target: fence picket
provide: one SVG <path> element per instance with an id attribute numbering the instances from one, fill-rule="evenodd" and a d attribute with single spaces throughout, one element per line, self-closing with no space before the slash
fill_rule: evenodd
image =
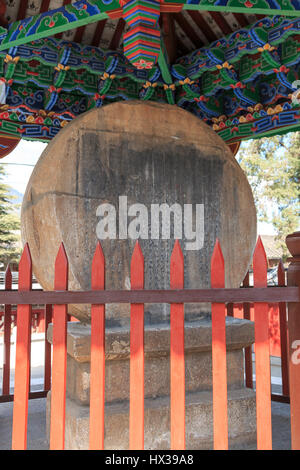
<path id="1" fill-rule="evenodd" d="M 143 450 L 144 446 L 144 304 L 131 304 L 130 339 L 130 405 L 129 428 L 129 446 L 130 450 Z M 144 259 L 140 244 L 136 242 L 131 261 L 131 289 L 144 289 Z"/>
<path id="2" fill-rule="evenodd" d="M 249 289 L 249 273 L 243 281 L 244 292 L 241 297 L 237 289 L 225 289 L 225 276 L 224 259 L 219 241 L 216 242 L 211 260 L 211 289 L 196 291 L 198 303 L 209 294 L 212 305 L 212 356 L 214 449 L 228 449 L 228 407 L 226 351 L 226 307 L 228 315 L 249 319 L 254 317 L 255 324 L 256 396 L 257 424 L 257 449 L 272 449 L 271 384 L 268 305 L 279 302 L 283 392 L 284 397 L 288 397 L 289 385 L 287 351 L 288 347 L 286 309 L 285 301 L 289 302 L 290 311 L 300 298 L 296 287 L 286 287 L 284 268 L 281 262 L 278 267 L 278 288 L 267 287 L 267 261 L 262 242 L 259 236 L 253 256 L 254 289 Z M 178 239 L 172 253 L 170 263 L 170 289 L 165 297 L 163 290 L 144 291 L 144 258 L 139 243 L 135 245 L 131 262 L 131 296 L 124 299 L 128 302 L 140 302 L 131 304 L 130 357 L 130 388 L 129 449 L 144 449 L 144 302 L 169 302 L 171 315 L 170 322 L 170 392 L 171 450 L 185 450 L 185 366 L 184 343 L 184 302 L 191 301 L 191 289 L 188 297 L 184 288 L 184 259 Z M 13 413 L 12 446 L 14 450 L 27 448 L 28 399 L 44 395 L 51 383 L 51 345 L 45 345 L 45 369 L 44 392 L 30 393 L 30 356 L 32 313 L 31 305 L 37 302 L 36 292 L 32 291 L 32 263 L 28 244 L 25 245 L 19 266 L 19 292 L 8 292 L 12 286 L 12 275 L 8 266 L 5 277 L 5 290 L 2 294 L 2 304 L 6 301 L 12 302 L 12 295 L 18 294 L 18 302 L 30 302 L 30 304 L 18 304 L 16 316 L 17 330 L 14 402 Z M 104 449 L 105 361 L 105 303 L 114 302 L 123 291 L 109 291 L 94 293 L 105 289 L 105 260 L 100 243 L 97 244 L 92 266 L 92 291 L 80 292 L 83 297 L 74 297 L 82 303 L 88 294 L 96 302 L 104 302 L 91 306 L 91 366 L 90 399 L 90 449 Z M 58 302 L 53 308 L 53 351 L 50 444 L 51 449 L 64 449 L 65 433 L 66 370 L 67 350 L 67 305 L 59 302 L 71 302 L 66 295 L 68 288 L 68 259 L 62 243 L 55 262 L 54 298 L 45 297 L 48 302 Z M 2 399 L 12 399 L 9 390 L 10 327 L 13 317 L 9 303 L 5 307 L 4 317 L 5 337 L 5 355 Z M 297 378 L 296 373 L 290 375 L 293 411 L 291 415 L 293 448 L 298 448 L 296 428 L 298 418 L 295 385 Z M 246 386 L 252 386 L 251 351 L 246 350 Z M 45 311 L 45 331 L 51 319 L 52 305 L 47 304 Z M 276 298 L 276 289 L 281 293 Z M 294 327 L 290 329 L 294 335 Z"/>
<path id="3" fill-rule="evenodd" d="M 214 449 L 219 450 L 228 450 L 228 422 L 227 399 L 227 376 L 226 353 L 226 341 L 225 304 L 217 303 L 212 303 L 212 363 L 213 385 L 213 418 L 214 440 Z M 225 288 L 225 278 L 224 259 L 219 241 L 217 238 L 211 260 L 211 288 Z"/>
<path id="4" fill-rule="evenodd" d="M 282 392 L 284 396 L 289 396 L 289 386 L 288 363 L 288 345 L 287 322 L 286 307 L 286 303 L 282 302 L 279 302 L 279 313 L 280 335 L 281 363 L 282 385 Z M 284 267 L 282 261 L 280 261 L 277 271 L 278 281 L 278 286 L 286 286 L 285 273 Z"/>
<path id="5" fill-rule="evenodd" d="M 45 321 L 44 320 L 45 329 L 44 334 L 45 332 L 45 357 L 44 378 L 44 391 L 49 391 L 51 387 L 51 344 L 47 339 L 47 333 L 48 327 L 52 320 L 52 305 L 47 304 L 45 307 L 45 311 L 44 315 Z"/>
<path id="6" fill-rule="evenodd" d="M 258 450 L 272 450 L 272 434 L 271 411 L 271 378 L 270 367 L 269 336 L 268 303 L 254 303 L 255 329 L 255 356 L 256 378 L 256 402 L 257 424 L 257 446 Z M 267 260 L 264 248 L 260 237 L 259 236 L 255 249 L 253 257 L 253 266 L 254 288 L 267 287 Z"/>
<path id="7" fill-rule="evenodd" d="M 184 303 L 176 304 L 172 303 L 170 307 L 170 399 L 171 407 L 170 411 L 171 431 L 171 450 L 185 450 L 185 365 L 184 342 Z M 184 287 L 184 260 L 182 251 L 178 240 L 176 240 L 171 257 L 170 268 L 170 289 L 180 289 Z"/>
<path id="8" fill-rule="evenodd" d="M 105 305 L 91 305 L 91 364 L 90 387 L 90 433 L 89 440 L 90 450 L 104 450 L 104 415 L 105 393 Z M 105 259 L 100 242 L 98 242 L 96 248 L 92 264 L 92 275 L 91 282 L 93 290 L 103 290 L 105 287 Z"/>
<path id="9" fill-rule="evenodd" d="M 28 405 L 30 381 L 30 362 L 31 328 L 31 305 L 18 305 L 17 312 L 17 329 L 16 352 L 15 374 L 14 395 L 13 420 L 12 441 L 12 450 L 25 450 L 27 446 Z M 19 264 L 19 291 L 30 291 L 32 286 L 32 264 L 30 252 L 28 244 L 26 244 Z"/>
<path id="10" fill-rule="evenodd" d="M 234 304 L 232 303 L 227 303 L 226 310 L 227 308 L 227 316 L 233 317 L 234 315 Z"/>
<path id="11" fill-rule="evenodd" d="M 53 305 L 53 355 L 52 376 L 51 399 L 51 415 L 50 438 L 50 450 L 63 450 L 65 438 L 65 412 L 66 390 L 66 377 L 67 341 L 67 305 Z M 63 242 L 59 249 L 55 264 L 55 272 L 54 289 L 60 291 L 67 290 L 68 286 L 68 261 Z"/>
<path id="12" fill-rule="evenodd" d="M 245 348 L 245 383 L 247 388 L 253 388 L 253 380 L 252 359 L 252 346 L 248 346 L 250 347 Z M 243 318 L 246 320 L 250 320 L 251 318 L 250 303 L 245 302 L 247 303 L 243 303 Z M 249 287 L 249 271 L 248 271 L 243 281 L 243 287 Z"/>
<path id="13" fill-rule="evenodd" d="M 4 345 L 3 376 L 2 391 L 2 395 L 9 395 L 10 391 L 10 358 L 11 336 L 11 304 L 6 304 L 4 308 L 4 339 L 3 337 Z M 11 270 L 8 264 L 5 274 L 5 290 L 12 290 L 12 275 Z"/>

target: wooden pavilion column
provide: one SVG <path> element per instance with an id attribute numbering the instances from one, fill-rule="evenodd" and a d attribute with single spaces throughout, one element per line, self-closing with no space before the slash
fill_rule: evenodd
<path id="1" fill-rule="evenodd" d="M 292 450 L 300 450 L 300 303 L 288 303 L 288 320 L 289 342 L 289 363 L 290 385 L 291 429 Z M 289 286 L 300 286 L 300 231 L 289 235 L 286 238 L 286 244 L 292 256 L 290 264 L 288 269 L 287 282 Z"/>

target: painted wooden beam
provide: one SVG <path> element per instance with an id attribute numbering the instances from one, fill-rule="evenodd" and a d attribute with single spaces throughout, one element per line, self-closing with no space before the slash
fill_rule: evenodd
<path id="1" fill-rule="evenodd" d="M 122 12 L 118 0 L 81 0 L 71 4 L 67 4 L 57 9 L 41 13 L 37 15 L 14 22 L 8 25 L 8 29 L 4 28 L 0 28 L 0 50 L 4 50 L 16 46 L 60 33 L 72 29 L 81 27 L 91 23 L 96 22 L 112 17 L 122 16 Z"/>
<path id="2" fill-rule="evenodd" d="M 166 6 L 171 3 L 174 4 L 183 4 L 183 9 L 194 10 L 219 11 L 223 11 L 236 13 L 272 15 L 279 14 L 281 15 L 300 16 L 300 0 L 163 0 Z"/>

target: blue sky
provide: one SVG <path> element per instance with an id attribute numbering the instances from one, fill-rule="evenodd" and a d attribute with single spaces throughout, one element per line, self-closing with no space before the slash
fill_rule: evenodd
<path id="1" fill-rule="evenodd" d="M 39 142 L 31 142 L 22 140 L 18 145 L 15 150 L 6 157 L 2 159 L 0 163 L 6 165 L 4 166 L 6 173 L 5 183 L 9 185 L 22 194 L 24 194 L 26 187 L 34 166 L 38 160 L 41 154 L 46 147 L 47 144 Z M 14 163 L 19 165 L 11 165 Z"/>
<path id="2" fill-rule="evenodd" d="M 4 182 L 9 185 L 20 193 L 24 194 L 27 184 L 33 169 L 41 154 L 48 144 L 46 144 L 39 142 L 31 142 L 22 140 L 13 152 L 3 159 L 0 162 L 5 164 L 6 176 Z M 264 223 L 258 223 L 258 234 L 275 234 L 272 225 Z"/>

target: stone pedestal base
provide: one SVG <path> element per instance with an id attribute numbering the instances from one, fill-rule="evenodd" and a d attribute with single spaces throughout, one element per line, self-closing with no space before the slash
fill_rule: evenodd
<path id="1" fill-rule="evenodd" d="M 187 449 L 208 449 L 213 447 L 211 351 L 211 324 L 207 319 L 202 321 L 186 324 L 185 333 L 186 393 L 186 433 Z M 145 328 L 145 449 L 170 449 L 169 389 L 170 377 L 169 368 L 170 330 L 165 324 Z M 230 447 L 240 448 L 254 443 L 256 436 L 255 392 L 244 387 L 243 348 L 253 343 L 254 339 L 253 323 L 227 317 L 226 324 L 227 351 L 229 436 Z M 67 346 L 68 353 L 67 366 L 66 440 L 66 449 L 88 449 L 89 441 L 89 390 L 90 368 L 90 326 L 69 322 Z M 105 411 L 105 449 L 128 449 L 129 437 L 129 358 L 130 354 L 129 331 L 125 329 L 106 329 L 106 388 Z M 48 331 L 48 339 L 52 341 L 52 324 Z M 51 392 L 48 396 L 48 422 L 49 418 Z"/>

